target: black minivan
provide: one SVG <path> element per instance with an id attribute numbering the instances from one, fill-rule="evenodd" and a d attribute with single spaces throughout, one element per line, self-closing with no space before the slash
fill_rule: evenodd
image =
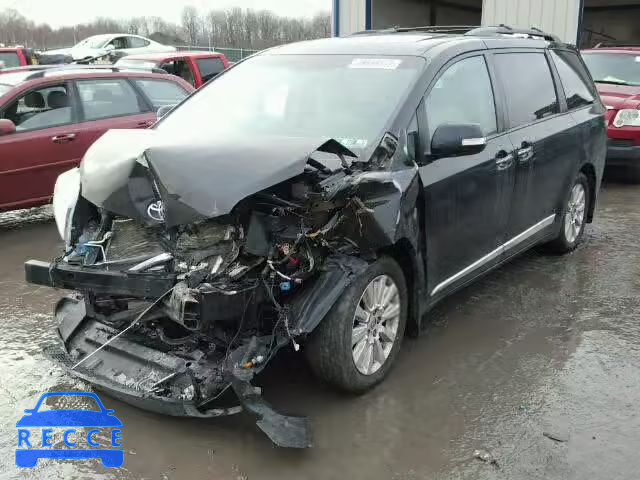
<path id="1" fill-rule="evenodd" d="M 305 354 L 316 376 L 342 390 L 361 394 L 381 381 L 393 366 L 405 331 L 416 336 L 429 309 L 440 300 L 527 249 L 540 244 L 556 254 L 572 251 L 582 240 L 586 224 L 593 218 L 606 152 L 605 109 L 577 50 L 538 30 L 516 30 L 504 26 L 463 30 L 431 27 L 379 31 L 276 47 L 239 63 L 178 105 L 149 130 L 110 131 L 89 149 L 80 167 L 59 176 L 52 205 L 65 250 L 51 263 L 32 260 L 25 264 L 28 282 L 77 291 L 59 302 L 55 311 L 62 346 L 50 346 L 46 352 L 75 375 L 127 402 L 165 414 L 202 417 L 232 414 L 243 408 L 257 416 L 259 426 L 278 446 L 303 447 L 309 444 L 305 419 L 280 415 L 267 405 L 252 382 L 283 346 Z M 231 404 L 218 403 L 233 390 Z"/>

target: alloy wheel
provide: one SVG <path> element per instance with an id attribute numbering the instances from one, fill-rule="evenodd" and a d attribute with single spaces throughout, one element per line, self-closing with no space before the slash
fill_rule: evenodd
<path id="1" fill-rule="evenodd" d="M 375 373 L 383 366 L 390 354 L 396 341 L 401 312 L 401 302 L 398 289 L 393 279 L 387 275 L 380 275 L 372 280 L 365 289 L 356 308 L 353 321 L 352 334 L 352 357 L 357 370 L 364 375 L 371 375 Z"/>
<path id="2" fill-rule="evenodd" d="M 580 234 L 585 219 L 586 201 L 586 194 L 585 189 L 582 183 L 577 183 L 573 188 L 571 192 L 566 211 L 564 221 L 564 231 L 567 242 L 574 243 Z"/>

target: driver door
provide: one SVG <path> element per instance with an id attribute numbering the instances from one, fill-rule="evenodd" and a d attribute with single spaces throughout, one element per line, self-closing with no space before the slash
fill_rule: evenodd
<path id="1" fill-rule="evenodd" d="M 500 261 L 502 254 L 501 244 L 507 227 L 510 200 L 514 184 L 514 168 L 513 147 L 507 135 L 499 132 L 501 127 L 495 100 L 492 80 L 484 55 L 475 55 L 457 59 L 443 68 L 425 96 L 418 114 L 419 137 L 425 145 L 425 158 L 421 161 L 420 174 L 425 189 L 427 250 L 427 269 L 428 287 L 432 297 L 440 297 L 466 283 Z M 436 128 L 446 124 L 474 124 L 479 125 L 486 139 L 486 147 L 480 153 L 430 159 L 430 143 Z"/>

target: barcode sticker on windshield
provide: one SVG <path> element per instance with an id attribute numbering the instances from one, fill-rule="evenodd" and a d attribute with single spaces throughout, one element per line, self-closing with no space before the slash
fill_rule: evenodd
<path id="1" fill-rule="evenodd" d="M 394 70 L 398 68 L 403 61 L 399 59 L 373 58 L 355 58 L 351 63 L 348 68 L 361 69 L 377 69 Z"/>

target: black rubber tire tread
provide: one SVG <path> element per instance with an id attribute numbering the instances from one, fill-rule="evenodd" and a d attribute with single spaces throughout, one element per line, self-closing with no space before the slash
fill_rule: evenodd
<path id="1" fill-rule="evenodd" d="M 400 349 L 406 325 L 408 305 L 408 295 L 404 274 L 396 261 L 389 257 L 381 257 L 369 266 L 366 271 L 347 288 L 321 323 L 311 335 L 304 348 L 308 362 L 313 372 L 320 380 L 341 391 L 358 394 L 364 393 L 378 384 L 387 376 L 393 365 Z M 396 283 L 400 297 L 400 320 L 395 344 L 383 366 L 375 373 L 368 376 L 360 373 L 353 362 L 351 341 L 352 327 L 355 310 L 364 290 L 371 280 L 381 275 L 389 275 Z"/>
<path id="2" fill-rule="evenodd" d="M 574 250 L 581 242 L 583 238 L 586 225 L 587 211 L 588 213 L 591 200 L 591 187 L 588 178 L 584 173 L 580 172 L 574 182 L 571 186 L 565 200 L 563 210 L 560 221 L 561 222 L 560 229 L 558 236 L 545 245 L 545 250 L 554 254 L 565 254 Z M 568 200 L 574 186 L 579 183 L 582 183 L 585 190 L 585 220 L 584 220 L 580 231 L 574 242 L 569 242 L 566 237 L 564 227 L 564 221 L 566 213 Z"/>

